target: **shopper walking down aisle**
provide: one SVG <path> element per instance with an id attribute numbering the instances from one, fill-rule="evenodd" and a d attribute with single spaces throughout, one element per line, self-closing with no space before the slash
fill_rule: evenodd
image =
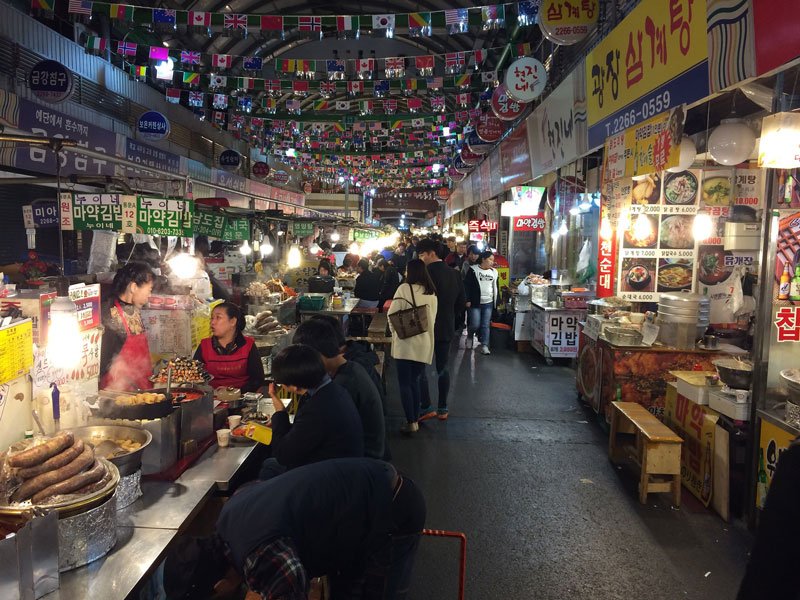
<path id="1" fill-rule="evenodd" d="M 401 428 L 401 432 L 408 434 L 418 431 L 418 424 L 421 402 L 421 379 L 426 365 L 432 363 L 434 348 L 434 327 L 438 306 L 435 288 L 423 260 L 410 260 L 407 266 L 406 281 L 398 287 L 388 312 L 389 324 L 392 334 L 392 345 L 391 352 L 396 364 L 400 393 L 407 423 Z M 415 307 L 424 307 L 427 318 L 427 326 L 424 332 L 409 337 L 401 338 L 392 321 L 392 314 L 413 309 Z"/>
<path id="2" fill-rule="evenodd" d="M 494 257 L 491 251 L 485 251 L 479 255 L 478 264 L 472 266 L 464 281 L 467 303 L 469 310 L 468 332 L 466 347 L 472 347 L 473 336 L 477 331 L 481 354 L 490 355 L 489 345 L 490 325 L 493 309 L 497 302 L 498 292 L 497 286 L 498 278 L 498 271 L 493 268 L 494 262 Z"/>
<path id="3" fill-rule="evenodd" d="M 448 369 L 448 361 L 450 345 L 455 333 L 456 314 L 460 314 L 466 305 L 462 279 L 458 271 L 451 268 L 440 258 L 441 243 L 427 238 L 420 241 L 417 246 L 418 255 L 425 264 L 436 289 L 437 303 L 438 304 L 434 328 L 434 353 L 438 387 L 438 401 L 436 413 L 432 410 L 430 394 L 424 369 L 421 381 L 421 414 L 419 422 L 438 416 L 439 421 L 448 419 L 447 399 L 450 385 L 450 377 Z"/>

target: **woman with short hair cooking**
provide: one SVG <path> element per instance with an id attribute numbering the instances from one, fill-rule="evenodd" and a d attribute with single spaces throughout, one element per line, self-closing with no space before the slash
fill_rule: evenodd
<path id="1" fill-rule="evenodd" d="M 238 305 L 226 301 L 214 307 L 211 316 L 211 324 L 212 336 L 203 340 L 195 353 L 194 358 L 204 363 L 208 373 L 214 377 L 213 387 L 231 387 L 240 389 L 244 393 L 258 391 L 264 384 L 264 369 L 253 338 L 242 335 L 245 325 L 244 317 Z"/>

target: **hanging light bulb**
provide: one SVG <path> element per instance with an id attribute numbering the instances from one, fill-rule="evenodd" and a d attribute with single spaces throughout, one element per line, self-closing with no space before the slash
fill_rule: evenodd
<path id="1" fill-rule="evenodd" d="M 569 209 L 569 213 L 574 216 L 578 215 L 581 213 L 581 209 L 577 204 Z"/>
<path id="2" fill-rule="evenodd" d="M 604 239 L 610 240 L 613 236 L 613 229 L 610 221 L 607 217 L 603 217 L 601 221 L 599 232 L 601 237 Z"/>
<path id="3" fill-rule="evenodd" d="M 690 137 L 684 135 L 680 144 L 680 151 L 679 162 L 677 166 L 667 169 L 667 171 L 675 173 L 685 171 L 691 166 L 695 159 L 697 154 L 696 146 Z"/>
<path id="4" fill-rule="evenodd" d="M 309 247 L 309 252 L 313 255 L 314 255 L 318 254 L 321 250 L 320 246 L 318 244 L 314 243 Z"/>
<path id="5" fill-rule="evenodd" d="M 78 323 L 77 308 L 75 304 L 66 294 L 56 298 L 50 306 L 50 321 L 48 329 L 48 340 L 46 354 L 48 360 L 53 367 L 60 369 L 72 369 L 81 361 L 81 349 L 82 343 Z"/>
<path id="6" fill-rule="evenodd" d="M 293 244 L 288 253 L 287 260 L 287 266 L 292 269 L 300 267 L 302 263 L 302 254 L 299 247 Z"/>
<path id="7" fill-rule="evenodd" d="M 731 166 L 739 164 L 748 159 L 755 148 L 756 138 L 754 132 L 742 119 L 733 118 L 731 119 L 722 119 L 721 124 L 711 134 L 708 140 L 708 150 L 714 160 L 722 165 Z"/>
<path id="8" fill-rule="evenodd" d="M 695 240 L 705 240 L 712 236 L 713 228 L 713 223 L 710 215 L 706 213 L 699 213 L 694 217 L 693 229 L 693 233 Z"/>
<path id="9" fill-rule="evenodd" d="M 330 237 L 331 241 L 336 242 L 340 241 L 340 235 L 337 230 L 335 230 L 331 233 Z"/>
<path id="10" fill-rule="evenodd" d="M 353 242 L 349 247 L 349 252 L 352 254 L 356 255 L 360 255 L 361 248 L 357 242 Z"/>
<path id="11" fill-rule="evenodd" d="M 262 245 L 261 243 L 260 252 L 262 258 L 263 258 L 273 253 L 274 249 L 272 245 L 271 245 L 269 241 L 265 241 Z"/>
<path id="12" fill-rule="evenodd" d="M 188 254 L 182 252 L 167 261 L 167 263 L 174 274 L 181 279 L 187 279 L 193 277 L 197 271 L 198 267 L 198 262 L 196 258 Z"/>
<path id="13" fill-rule="evenodd" d="M 249 244 L 248 240 L 244 240 L 241 247 L 240 248 L 240 253 L 244 256 L 248 256 L 252 253 L 252 249 Z"/>
<path id="14" fill-rule="evenodd" d="M 567 235 L 568 231 L 568 226 L 567 228 L 566 220 L 562 218 L 561 224 L 558 233 L 563 236 L 563 235 Z"/>
<path id="15" fill-rule="evenodd" d="M 637 240 L 644 240 L 648 238 L 652 235 L 653 231 L 652 221 L 643 213 L 639 213 L 633 224 L 633 237 Z"/>

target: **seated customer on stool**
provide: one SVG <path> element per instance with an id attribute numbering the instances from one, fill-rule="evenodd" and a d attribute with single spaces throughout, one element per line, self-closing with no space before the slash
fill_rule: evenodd
<path id="1" fill-rule="evenodd" d="M 243 335 L 245 320 L 241 310 L 236 304 L 226 301 L 214 307 L 211 316 L 211 324 L 212 336 L 203 340 L 195 353 L 194 358 L 204 363 L 208 373 L 214 377 L 213 387 L 229 387 L 238 388 L 244 393 L 257 391 L 264 386 L 265 380 L 263 365 L 253 338 Z"/>
<path id="2" fill-rule="evenodd" d="M 361 259 L 357 264 L 358 277 L 357 276 L 353 295 L 359 299 L 358 308 L 377 308 L 382 284 L 380 274 L 370 271 L 368 259 Z"/>
<path id="3" fill-rule="evenodd" d="M 259 476 L 263 481 L 293 468 L 331 458 L 360 457 L 364 456 L 363 431 L 360 417 L 348 393 L 327 375 L 320 353 L 308 346 L 293 343 L 282 351 L 272 360 L 272 375 L 275 380 L 268 388 L 276 412 L 272 415 L 272 457 L 264 461 Z M 288 414 L 282 400 L 277 397 L 276 385 L 282 386 L 287 391 L 301 396 L 294 423 L 290 424 Z"/>
<path id="4" fill-rule="evenodd" d="M 236 597 L 243 578 L 249 590 L 246 600 L 255 599 L 307 600 L 313 577 L 327 576 L 330 584 L 330 600 L 406 600 L 415 557 L 426 516 L 425 500 L 413 481 L 400 474 L 388 463 L 366 458 L 328 460 L 297 468 L 274 480 L 245 485 L 226 502 L 216 525 L 216 535 L 210 539 L 181 538 L 175 545 L 165 565 L 165 588 L 169 598 L 187 599 Z"/>
<path id="5" fill-rule="evenodd" d="M 310 319 L 299 325 L 294 335 L 293 342 L 310 346 L 319 352 L 322 357 L 325 369 L 334 382 L 342 387 L 349 393 L 360 416 L 364 434 L 364 455 L 373 458 L 383 458 L 385 447 L 385 430 L 384 415 L 381 396 L 377 387 L 365 369 L 359 363 L 348 361 L 345 357 L 337 339 L 337 332 L 329 322 L 319 319 Z"/>

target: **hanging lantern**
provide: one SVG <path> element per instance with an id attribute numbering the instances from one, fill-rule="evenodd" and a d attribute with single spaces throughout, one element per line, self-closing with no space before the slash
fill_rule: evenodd
<path id="1" fill-rule="evenodd" d="M 761 136 L 758 154 L 758 166 L 769 168 L 794 169 L 800 167 L 800 113 L 780 112 L 763 118 Z M 683 146 L 681 146 L 681 155 L 683 158 Z"/>

